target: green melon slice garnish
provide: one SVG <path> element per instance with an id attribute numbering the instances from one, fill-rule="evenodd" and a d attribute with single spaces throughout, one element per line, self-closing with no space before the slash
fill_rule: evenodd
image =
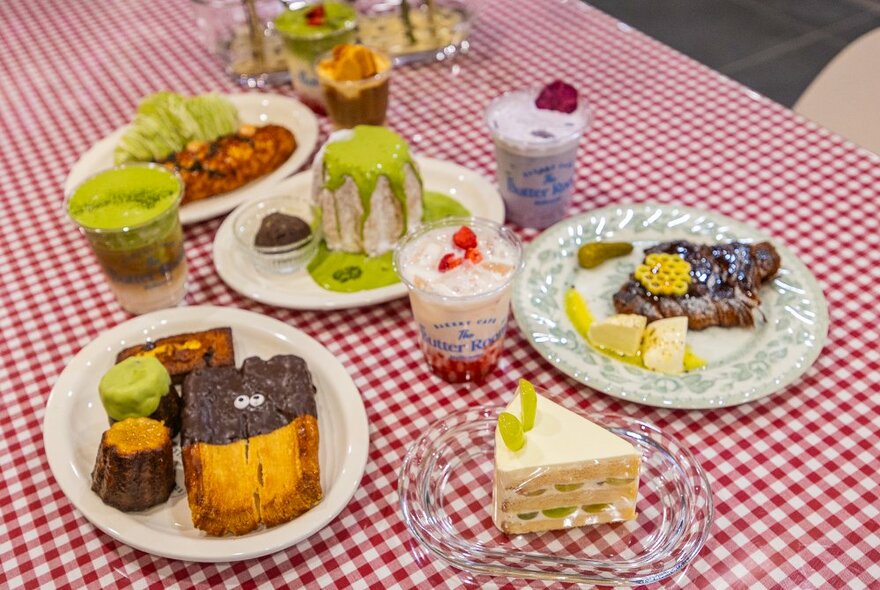
<path id="1" fill-rule="evenodd" d="M 501 412 L 498 418 L 498 427 L 503 441 L 508 448 L 513 451 L 518 451 L 525 445 L 525 436 L 522 425 L 518 418 L 512 414 L 507 412 Z"/>
<path id="2" fill-rule="evenodd" d="M 522 408 L 522 423 L 523 431 L 527 432 L 533 428 L 536 416 L 537 396 L 534 386 L 528 381 L 524 379 L 520 379 L 519 384 L 520 396 Z"/>
<path id="3" fill-rule="evenodd" d="M 546 489 L 540 489 L 536 490 L 527 492 L 518 492 L 519 494 L 524 496 L 533 497 L 541 495 L 546 492 Z"/>
<path id="4" fill-rule="evenodd" d="M 628 484 L 633 482 L 635 478 L 608 478 L 604 481 L 609 485 L 623 485 Z"/>

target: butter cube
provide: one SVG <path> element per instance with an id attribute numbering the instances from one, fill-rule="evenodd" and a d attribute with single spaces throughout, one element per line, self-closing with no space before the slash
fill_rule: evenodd
<path id="1" fill-rule="evenodd" d="M 646 317 L 633 314 L 618 314 L 591 325 L 588 332 L 590 342 L 594 345 L 623 355 L 632 356 L 638 353 L 647 321 Z"/>
<path id="2" fill-rule="evenodd" d="M 684 370 L 684 360 L 688 317 L 673 317 L 654 321 L 646 327 L 642 347 L 642 359 L 645 366 L 650 369 L 661 373 L 672 374 L 681 374 Z"/>

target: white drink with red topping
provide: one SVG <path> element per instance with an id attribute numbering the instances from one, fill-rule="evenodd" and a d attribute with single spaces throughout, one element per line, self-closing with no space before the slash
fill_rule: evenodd
<path id="1" fill-rule="evenodd" d="M 403 239 L 394 251 L 394 267 L 408 288 L 420 346 L 432 371 L 448 382 L 481 381 L 495 368 L 502 351 L 507 324 L 512 281 L 523 265 L 522 246 L 518 237 L 510 230 L 490 221 L 473 218 L 453 218 L 426 225 Z"/>

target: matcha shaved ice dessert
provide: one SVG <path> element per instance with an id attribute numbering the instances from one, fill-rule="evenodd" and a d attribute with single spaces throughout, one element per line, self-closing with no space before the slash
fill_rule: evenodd
<path id="1" fill-rule="evenodd" d="M 322 211 L 321 223 L 328 249 L 376 256 L 391 250 L 400 238 L 420 225 L 423 212 L 423 190 L 421 176 L 405 140 L 386 128 L 374 126 L 358 126 L 353 129 L 334 133 L 316 156 L 313 166 L 313 201 Z"/>

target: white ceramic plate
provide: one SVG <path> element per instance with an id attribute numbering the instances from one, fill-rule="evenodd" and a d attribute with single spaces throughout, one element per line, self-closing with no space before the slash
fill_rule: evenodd
<path id="1" fill-rule="evenodd" d="M 287 275 L 275 275 L 259 271 L 251 263 L 246 254 L 239 249 L 233 233 L 233 215 L 229 215 L 217 231 L 213 247 L 214 264 L 221 278 L 233 289 L 251 299 L 276 306 L 297 309 L 338 309 L 364 306 L 388 301 L 406 296 L 406 287 L 401 283 L 380 288 L 350 293 L 329 291 L 319 286 L 305 270 Z M 446 194 L 456 199 L 475 216 L 504 223 L 504 204 L 496 188 L 486 179 L 477 173 L 452 163 L 419 157 L 418 162 L 426 190 Z M 272 195 L 292 195 L 304 199 L 311 199 L 312 174 L 307 170 L 283 182 L 270 191 Z"/>
<path id="2" fill-rule="evenodd" d="M 234 191 L 189 203 L 180 208 L 181 223 L 188 224 L 198 222 L 218 216 L 231 210 L 252 196 L 264 193 L 283 179 L 297 171 L 310 157 L 316 146 L 319 131 L 317 119 L 311 110 L 295 99 L 279 95 L 265 94 L 232 94 L 224 96 L 238 108 L 241 122 L 257 125 L 274 124 L 283 125 L 293 132 L 297 145 L 292 155 L 275 171 Z M 86 178 L 114 165 L 114 150 L 126 127 L 122 127 L 94 144 L 73 166 L 64 184 L 64 195 L 69 194 Z"/>
<path id="3" fill-rule="evenodd" d="M 564 220 L 543 232 L 527 248 L 525 269 L 514 285 L 513 308 L 517 323 L 535 349 L 564 373 L 589 386 L 619 398 L 660 407 L 699 409 L 734 405 L 758 399 L 784 388 L 802 375 L 816 360 L 827 338 L 828 322 L 827 304 L 818 283 L 803 263 L 783 244 L 738 221 L 708 211 L 669 205 L 648 204 L 611 206 Z M 597 319 L 615 314 L 611 298 L 642 260 L 644 249 L 660 242 L 678 239 L 709 243 L 737 240 L 744 242 L 770 240 L 781 256 L 781 270 L 775 278 L 760 289 L 761 305 L 753 328 L 714 328 L 688 332 L 688 342 L 697 354 L 708 361 L 708 367 L 679 376 L 663 375 L 620 362 L 596 352 L 576 333 L 564 312 L 564 293 L 572 285 L 579 290 Z M 578 268 L 577 253 L 579 246 L 597 239 L 630 242 L 636 246 L 629 256 L 613 259 L 592 270 Z"/>
<path id="4" fill-rule="evenodd" d="M 163 310 L 129 320 L 99 335 L 71 360 L 54 385 L 48 401 L 44 423 L 44 443 L 51 470 L 66 496 L 95 526 L 125 544 L 155 555 L 191 561 L 223 562 L 240 560 L 273 553 L 303 540 L 332 521 L 347 504 L 357 488 L 365 468 L 369 443 L 367 420 L 361 397 L 344 367 L 327 350 L 309 336 L 277 320 L 259 314 L 233 308 L 199 306 Z M 124 347 L 170 335 L 225 326 L 232 328 L 237 366 L 250 355 L 268 359 L 275 354 L 297 354 L 307 361 L 315 384 L 320 436 L 319 457 L 324 498 L 316 507 L 288 523 L 236 537 L 211 537 L 193 527 L 183 484 L 183 474 L 178 460 L 177 488 L 166 503 L 139 513 L 125 513 L 104 504 L 91 489 L 91 474 L 102 434 L 109 426 L 96 389 L 103 373 L 113 365 L 116 353 Z"/>

